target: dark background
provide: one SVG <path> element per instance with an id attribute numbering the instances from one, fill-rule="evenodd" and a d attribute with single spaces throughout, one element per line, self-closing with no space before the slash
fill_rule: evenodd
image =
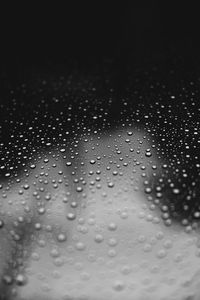
<path id="1" fill-rule="evenodd" d="M 26 7 L 18 3 L 7 8 L 1 7 L 1 56 L 1 76 L 16 80 L 22 80 L 26 78 L 26 74 L 34 68 L 47 69 L 53 66 L 61 67 L 75 63 L 82 68 L 88 68 L 96 63 L 101 64 L 104 59 L 112 59 L 117 64 L 126 66 L 144 66 L 150 62 L 163 62 L 174 56 L 183 58 L 186 64 L 197 67 L 200 49 L 200 23 L 199 12 L 197 3 L 180 1 L 136 1 L 106 2 L 100 1 L 83 2 L 73 1 L 73 4 L 68 1 L 62 6 L 56 2 L 51 4 L 49 0 L 48 5 L 32 4 L 28 3 Z"/>

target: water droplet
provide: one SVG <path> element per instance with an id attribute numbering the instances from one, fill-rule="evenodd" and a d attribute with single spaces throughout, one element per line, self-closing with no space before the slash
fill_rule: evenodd
<path id="1" fill-rule="evenodd" d="M 0 220 L 0 229 L 4 227 L 4 221 L 2 220 Z"/>
<path id="2" fill-rule="evenodd" d="M 161 259 L 165 257 L 166 257 L 167 253 L 165 249 L 162 249 L 157 252 L 157 257 Z"/>
<path id="3" fill-rule="evenodd" d="M 76 189 L 77 192 L 82 192 L 83 190 L 84 189 L 80 186 L 79 185 Z"/>
<path id="4" fill-rule="evenodd" d="M 116 291 L 121 291 L 125 289 L 125 283 L 122 281 L 118 280 L 116 281 L 115 281 L 113 285 L 113 289 Z"/>
<path id="5" fill-rule="evenodd" d="M 21 286 L 26 284 L 27 281 L 25 276 L 22 274 L 18 274 L 15 278 L 15 280 L 16 284 Z"/>
<path id="6" fill-rule="evenodd" d="M 115 231 L 117 228 L 117 224 L 113 222 L 112 222 L 108 224 L 108 229 L 111 231 Z"/>
<path id="7" fill-rule="evenodd" d="M 112 182 L 110 182 L 107 184 L 109 188 L 113 188 L 114 187 L 114 183 Z"/>
<path id="8" fill-rule="evenodd" d="M 99 243 L 103 242 L 104 238 L 101 234 L 97 234 L 95 237 L 95 242 Z"/>
<path id="9" fill-rule="evenodd" d="M 112 247 L 115 247 L 118 243 L 117 239 L 115 238 L 110 238 L 108 241 L 108 245 Z"/>
<path id="10" fill-rule="evenodd" d="M 60 233 L 59 235 L 58 233 L 57 240 L 60 242 L 65 242 L 67 239 L 66 235 L 64 233 Z"/>
<path id="11" fill-rule="evenodd" d="M 90 164 L 92 164 L 92 165 L 96 163 L 96 161 L 94 160 L 90 160 Z"/>
<path id="12" fill-rule="evenodd" d="M 84 243 L 82 242 L 77 242 L 75 246 L 77 250 L 82 251 L 83 249 L 84 251 L 86 247 Z"/>
<path id="13" fill-rule="evenodd" d="M 76 219 L 76 214 L 74 213 L 68 213 L 67 215 L 67 219 L 71 221 Z"/>
<path id="14" fill-rule="evenodd" d="M 31 169 L 35 169 L 36 167 L 36 165 L 35 164 L 31 164 L 30 167 Z"/>
<path id="15" fill-rule="evenodd" d="M 8 275 L 4 275 L 3 278 L 3 280 L 4 284 L 9 285 L 11 285 L 13 282 L 13 278 L 12 277 Z"/>
<path id="16" fill-rule="evenodd" d="M 176 188 L 175 188 L 172 190 L 173 194 L 177 195 L 180 194 L 180 189 Z"/>

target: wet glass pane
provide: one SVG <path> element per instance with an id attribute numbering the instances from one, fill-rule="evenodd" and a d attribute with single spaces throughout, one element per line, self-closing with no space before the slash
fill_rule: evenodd
<path id="1" fill-rule="evenodd" d="M 109 13 L 105 15 L 105 25 L 98 25 L 103 11 L 92 17 L 94 28 L 89 20 L 79 29 L 84 19 L 80 13 L 79 26 L 75 27 L 67 38 L 74 46 L 63 43 L 65 30 L 75 15 L 74 10 L 70 20 L 62 22 L 63 28 L 57 35 L 38 27 L 36 33 L 42 34 L 32 42 L 24 53 L 25 42 L 19 39 L 21 46 L 14 50 L 2 56 L 0 118 L 0 299 L 5 300 L 51 299 L 74 300 L 132 299 L 139 300 L 199 299 L 200 269 L 199 265 L 200 253 L 199 231 L 200 209 L 199 197 L 200 167 L 199 110 L 200 79 L 197 53 L 192 49 L 179 51 L 188 38 L 179 28 L 179 22 L 172 19 L 174 27 L 156 17 L 159 11 L 166 17 L 167 12 L 154 2 L 153 7 L 132 5 L 121 12 L 119 7 L 114 18 L 114 24 L 110 25 Z M 62 46 L 62 52 L 55 46 L 48 52 L 50 41 Z M 159 29 L 159 23 L 167 36 L 166 42 Z M 176 44 L 174 29 L 179 34 L 180 42 Z M 137 44 L 129 40 L 133 35 Z M 123 39 L 117 37 L 118 32 L 123 35 Z M 91 13 L 85 8 L 87 18 Z M 34 51 L 41 45 L 41 52 Z M 144 25 L 138 22 L 143 17 Z M 49 37 L 42 43 L 43 36 Z M 93 34 L 94 44 L 91 52 Z M 117 48 L 120 53 L 112 52 Z M 155 29 L 155 35 L 149 36 Z M 161 49 L 160 43 L 167 49 Z M 180 18 L 180 25 L 185 22 Z M 118 21 L 119 14 L 123 18 Z M 28 42 L 32 41 L 28 34 Z M 127 24 L 130 30 L 125 30 Z M 82 44 L 82 49 L 76 50 Z"/>

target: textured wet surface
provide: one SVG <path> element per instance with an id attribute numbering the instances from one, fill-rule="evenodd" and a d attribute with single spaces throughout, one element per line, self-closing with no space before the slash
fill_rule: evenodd
<path id="1" fill-rule="evenodd" d="M 102 69 L 94 68 L 86 72 L 75 67 L 46 74 L 37 70 L 23 82 L 16 86 L 6 85 L 1 97 L 0 123 L 1 171 L 0 194 L 0 250 L 1 299 L 100 299 L 176 299 L 198 299 L 200 274 L 199 263 L 199 221 L 200 217 L 199 194 L 199 170 L 200 166 L 199 153 L 199 81 L 198 72 L 189 70 L 186 76 L 177 62 L 165 68 L 154 65 L 143 69 L 128 70 L 126 74 L 122 74 L 113 67 L 112 63 L 106 62 Z"/>

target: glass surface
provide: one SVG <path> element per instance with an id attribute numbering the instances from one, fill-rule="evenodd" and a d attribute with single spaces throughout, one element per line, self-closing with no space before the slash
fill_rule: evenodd
<path id="1" fill-rule="evenodd" d="M 37 71 L 25 82 L 15 87 L 5 85 L 0 108 L 0 176 L 0 255 L 1 299 L 14 299 L 21 300 L 36 299 L 89 300 L 118 299 L 156 300 L 183 299 L 199 299 L 200 267 L 199 221 L 200 217 L 199 192 L 199 171 L 200 167 L 199 154 L 199 80 L 190 72 L 185 80 L 185 73 L 177 72 L 176 66 L 165 68 L 166 74 L 155 65 L 144 70 L 139 69 L 121 76 L 120 72 L 116 75 L 108 61 L 103 67 L 104 71 L 93 68 L 91 72 L 83 73 L 75 67 L 60 75 L 56 72 L 45 74 Z"/>

